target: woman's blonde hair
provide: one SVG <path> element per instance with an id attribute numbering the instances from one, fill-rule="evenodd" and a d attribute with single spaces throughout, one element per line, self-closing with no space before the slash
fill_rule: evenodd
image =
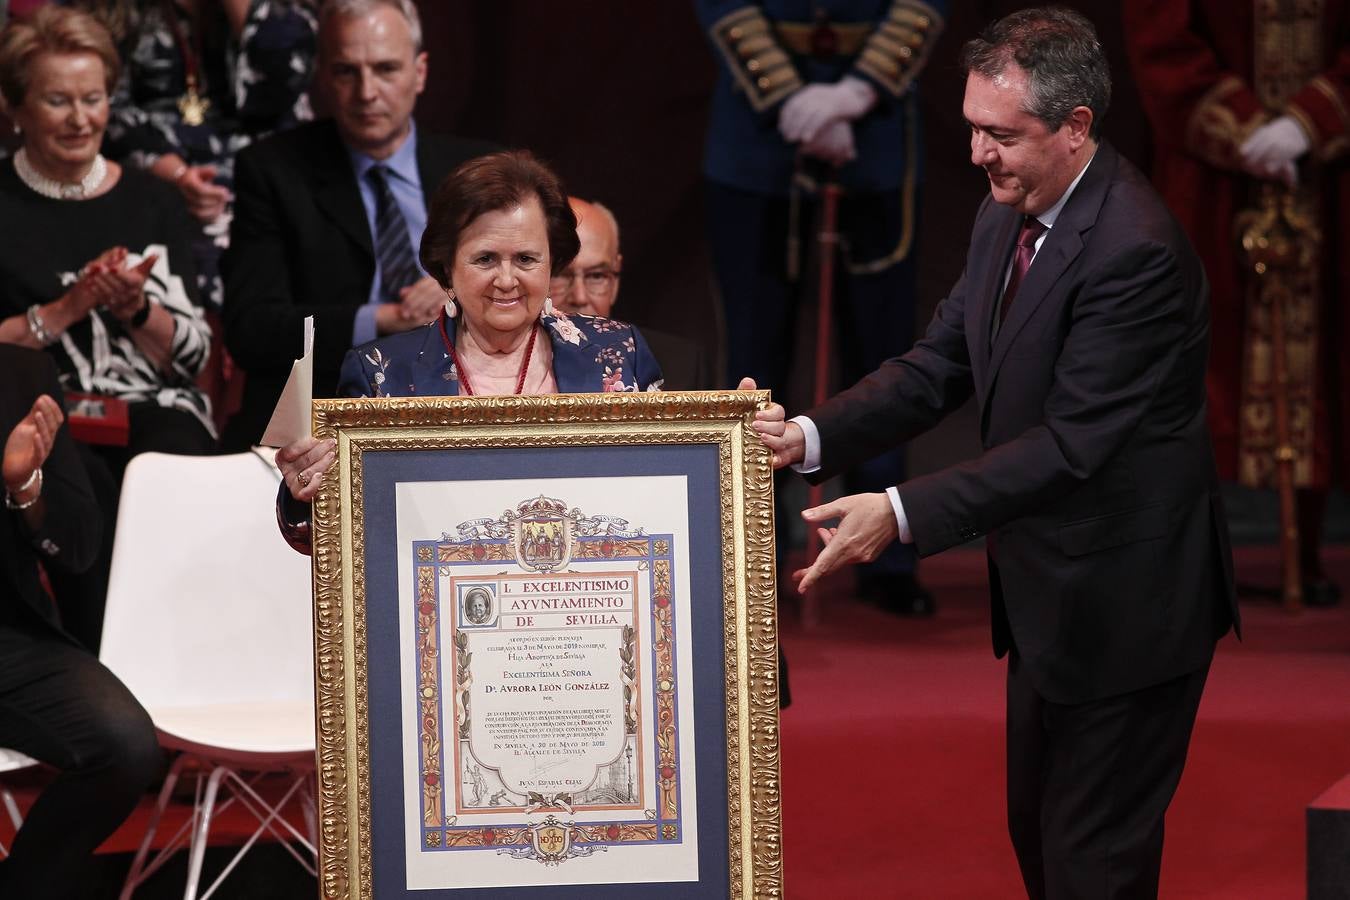
<path id="1" fill-rule="evenodd" d="M 116 83 L 120 67 L 120 60 L 111 36 L 106 28 L 93 15 L 70 8 L 48 5 L 40 8 L 26 18 L 13 20 L 0 33 L 0 94 L 10 109 L 22 105 L 31 79 L 30 68 L 34 59 L 44 53 L 67 54 L 92 53 L 100 59 L 104 66 L 106 90 L 111 93 Z"/>

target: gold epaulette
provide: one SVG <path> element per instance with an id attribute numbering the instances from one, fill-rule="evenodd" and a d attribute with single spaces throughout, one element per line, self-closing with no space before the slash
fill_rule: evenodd
<path id="1" fill-rule="evenodd" d="M 772 107 L 803 86 L 803 82 L 787 54 L 778 43 L 769 22 L 758 7 L 743 7 L 726 15 L 711 27 L 710 36 L 725 58 L 728 68 L 755 112 L 762 112 Z"/>
<path id="2" fill-rule="evenodd" d="M 919 0 L 894 0 L 886 20 L 871 34 L 855 67 L 879 84 L 896 97 L 901 96 L 925 65 L 945 23 L 937 11 Z"/>

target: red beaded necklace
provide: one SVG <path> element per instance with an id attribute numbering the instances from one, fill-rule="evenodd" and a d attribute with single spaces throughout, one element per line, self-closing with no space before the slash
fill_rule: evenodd
<path id="1" fill-rule="evenodd" d="M 461 395 L 472 396 L 473 392 L 468 375 L 456 352 L 454 345 L 449 338 L 447 329 L 448 315 L 443 308 L 440 317 L 439 326 L 442 337 L 452 362 L 457 372 L 461 387 Z M 514 395 L 522 394 L 537 335 L 537 330 L 532 324 L 530 338 L 518 375 Z"/>

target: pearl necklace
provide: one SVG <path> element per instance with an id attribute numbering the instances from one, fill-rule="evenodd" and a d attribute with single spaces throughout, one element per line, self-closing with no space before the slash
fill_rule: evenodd
<path id="1" fill-rule="evenodd" d="M 58 181 L 47 177 L 38 172 L 28 160 L 25 150 L 21 147 L 14 156 L 15 171 L 23 183 L 36 193 L 49 198 L 61 200 L 79 200 L 88 198 L 105 180 L 107 173 L 107 163 L 101 153 L 96 155 L 89 171 L 79 182 L 73 183 Z"/>

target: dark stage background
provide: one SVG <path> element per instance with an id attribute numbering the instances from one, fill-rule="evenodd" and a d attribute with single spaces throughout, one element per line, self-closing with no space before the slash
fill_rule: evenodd
<path id="1" fill-rule="evenodd" d="M 626 271 L 618 315 L 683 334 L 714 349 L 720 332 L 704 241 L 700 166 L 707 108 L 715 74 L 712 52 L 694 17 L 692 4 L 675 0 L 580 0 L 568 4 L 521 0 L 425 2 L 421 5 L 431 66 L 430 84 L 418 107 L 418 119 L 428 128 L 494 140 L 508 146 L 529 148 L 555 165 L 574 193 L 609 204 L 621 222 Z M 927 141 L 927 188 L 923 196 L 920 319 L 926 321 L 943 290 L 959 275 L 971 218 L 987 187 L 984 177 L 968 163 L 967 131 L 960 114 L 963 82 L 955 60 L 961 43 L 989 20 L 1025 4 L 1005 2 L 958 2 L 921 86 Z M 1127 78 L 1121 79 L 1106 127 L 1108 138 L 1137 162 L 1147 142 L 1144 119 Z M 1126 72 L 1115 4 L 1071 2 L 1095 21 L 1108 46 L 1117 74 Z"/>
<path id="2" fill-rule="evenodd" d="M 556 167 L 573 193 L 608 204 L 620 221 L 624 256 L 623 288 L 615 316 L 684 335 L 720 355 L 722 330 L 704 239 L 701 164 L 707 109 L 715 74 L 712 50 L 696 22 L 692 3 L 681 0 L 496 0 L 488 2 L 422 0 L 422 11 L 432 74 L 417 113 L 424 127 L 531 149 Z M 1031 4 L 996 0 L 958 0 L 920 85 L 921 113 L 925 129 L 925 185 L 921 195 L 917 314 L 921 328 L 961 270 L 974 211 L 987 191 L 986 178 L 969 163 L 968 131 L 960 112 L 964 83 L 957 62 L 960 46 L 991 20 Z M 1065 2 L 1095 22 L 1116 79 L 1103 134 L 1126 156 L 1147 171 L 1150 136 L 1125 56 L 1118 2 Z M 975 424 L 967 408 L 912 445 L 911 468 L 918 474 L 978 453 Z M 1273 540 L 1276 520 L 1273 497 L 1242 491 L 1229 499 L 1238 540 Z M 785 403 L 791 411 L 806 406 L 811 361 L 804 348 L 797 367 L 799 376 Z M 1328 536 L 1344 540 L 1350 530 L 1344 498 L 1333 498 Z M 814 312 L 806 309 L 803 322 L 814 323 Z M 738 373 L 727 373 L 726 386 L 733 386 Z M 803 328 L 804 346 L 812 329 Z"/>

